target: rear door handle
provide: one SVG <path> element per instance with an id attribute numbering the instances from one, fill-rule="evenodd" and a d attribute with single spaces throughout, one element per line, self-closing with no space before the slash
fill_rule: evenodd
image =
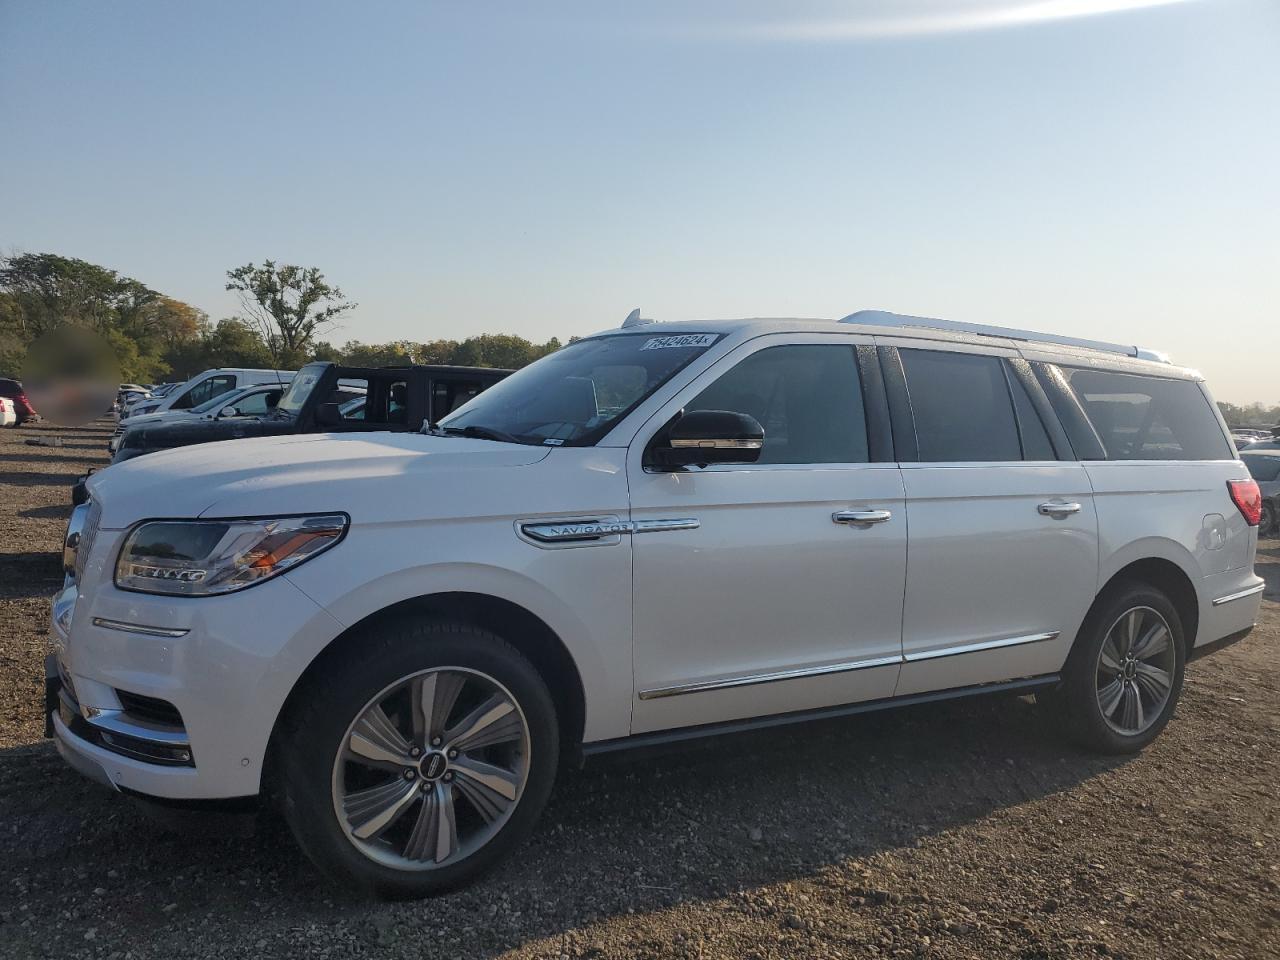
<path id="1" fill-rule="evenodd" d="M 869 510 L 847 510 L 834 512 L 831 519 L 836 523 L 862 526 L 881 523 L 890 520 L 892 515 L 890 511 L 873 509 Z"/>
<path id="2" fill-rule="evenodd" d="M 1040 514 L 1056 518 L 1061 518 L 1081 512 L 1082 507 L 1079 502 L 1070 502 L 1055 500 L 1039 504 L 1037 509 Z"/>

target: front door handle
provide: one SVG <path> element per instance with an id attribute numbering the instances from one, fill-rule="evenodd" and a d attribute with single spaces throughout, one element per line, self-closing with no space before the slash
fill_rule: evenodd
<path id="1" fill-rule="evenodd" d="M 871 510 L 844 510 L 833 513 L 832 519 L 835 523 L 861 526 L 882 523 L 891 519 L 892 513 L 887 510 L 869 509 Z"/>
<path id="2" fill-rule="evenodd" d="M 1058 500 L 1038 504 L 1038 512 L 1042 515 L 1058 518 L 1062 518 L 1080 512 L 1082 508 L 1081 504 L 1077 502 L 1069 502 Z"/>

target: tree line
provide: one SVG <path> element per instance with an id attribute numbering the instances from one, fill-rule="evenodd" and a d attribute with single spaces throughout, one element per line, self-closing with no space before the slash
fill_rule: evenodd
<path id="1" fill-rule="evenodd" d="M 557 338 L 539 344 L 511 334 L 485 334 L 458 340 L 408 341 L 371 344 L 352 339 L 339 346 L 324 338 L 357 307 L 316 268 L 266 261 L 244 265 L 227 271 L 226 288 L 237 295 L 242 311 L 214 322 L 205 312 L 102 265 L 49 253 L 22 253 L 0 258 L 0 377 L 19 377 L 29 344 L 43 334 L 66 324 L 86 328 L 100 335 L 116 354 L 124 382 L 150 383 L 185 379 L 211 367 L 295 368 L 315 358 L 365 367 L 417 363 L 519 368 L 562 346 Z"/>
<path id="2" fill-rule="evenodd" d="M 1280 426 L 1280 405 L 1268 407 L 1258 401 L 1248 405 L 1240 405 L 1224 402 L 1218 402 L 1218 406 L 1228 425 L 1233 428 L 1270 428 Z"/>

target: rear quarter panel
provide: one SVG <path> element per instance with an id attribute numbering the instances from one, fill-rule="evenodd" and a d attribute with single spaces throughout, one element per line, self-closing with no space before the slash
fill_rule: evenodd
<path id="1" fill-rule="evenodd" d="M 1128 564 L 1151 557 L 1168 560 L 1181 568 L 1195 586 L 1199 615 L 1196 642 L 1197 647 L 1251 625 L 1257 604 L 1256 598 L 1215 608 L 1212 600 L 1249 587 L 1257 582 L 1252 563 L 1256 547 L 1256 528 L 1248 526 L 1229 496 L 1227 481 L 1249 476 L 1243 465 L 1237 461 L 1091 461 L 1085 465 L 1094 488 L 1099 525 L 1099 589 Z"/>

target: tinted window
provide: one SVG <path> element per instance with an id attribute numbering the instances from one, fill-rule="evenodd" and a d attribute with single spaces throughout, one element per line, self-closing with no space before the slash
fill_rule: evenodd
<path id="1" fill-rule="evenodd" d="M 1280 475 L 1280 457 L 1245 456 L 1242 459 L 1254 479 L 1260 482 L 1275 481 Z"/>
<path id="2" fill-rule="evenodd" d="M 848 345 L 791 345 L 766 348 L 742 360 L 684 407 L 688 410 L 723 410 L 752 415 L 764 427 L 765 441 L 759 463 L 859 463 L 869 461 L 865 416 L 854 348 Z"/>
<path id="3" fill-rule="evenodd" d="M 248 395 L 235 404 L 237 415 L 245 416 L 262 415 L 273 409 L 281 394 L 282 390 L 272 390 Z"/>
<path id="4" fill-rule="evenodd" d="M 186 409 L 200 405 L 235 388 L 237 378 L 233 375 L 219 375 L 203 381 L 195 386 L 184 395 L 175 400 L 173 409 Z"/>
<path id="5" fill-rule="evenodd" d="M 915 424 L 920 462 L 972 462 L 1015 461 L 1023 459 L 1010 391 L 999 358 L 961 353 L 904 349 L 900 351 Z"/>
<path id="6" fill-rule="evenodd" d="M 1044 425 L 1021 380 L 1011 371 L 1007 371 L 1016 413 L 1024 460 L 1055 460 L 1056 456 Z"/>
<path id="7" fill-rule="evenodd" d="M 1196 382 L 1100 371 L 1066 368 L 1065 373 L 1106 450 L 1108 459 L 1119 460 L 1199 460 L 1232 459 L 1233 454 L 1212 408 Z"/>

